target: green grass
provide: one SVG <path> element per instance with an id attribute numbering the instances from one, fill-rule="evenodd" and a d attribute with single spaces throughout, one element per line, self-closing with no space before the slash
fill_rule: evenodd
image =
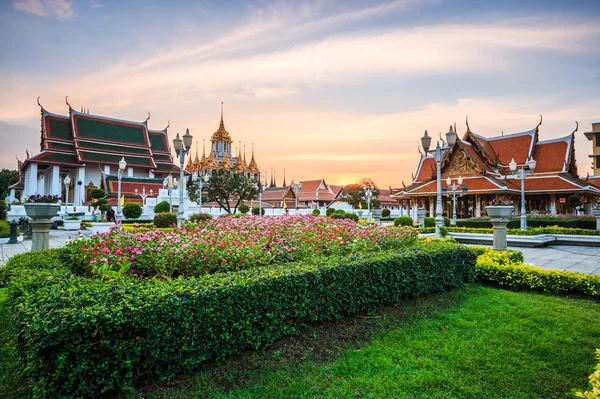
<path id="1" fill-rule="evenodd" d="M 408 398 L 563 398 L 572 387 L 587 387 L 587 377 L 595 366 L 594 351 L 600 344 L 600 305 L 596 302 L 570 299 L 530 293 L 518 293 L 473 285 L 461 290 L 457 290 L 386 309 L 374 319 L 354 319 L 317 326 L 298 339 L 302 347 L 289 351 L 290 343 L 280 343 L 273 348 L 249 353 L 211 365 L 204 372 L 185 378 L 170 386 L 157 386 L 141 389 L 145 397 L 156 398 Z M 341 323 L 351 338 L 332 340 L 336 323 Z M 298 356 L 301 349 L 308 353 Z M 361 330 L 365 339 L 359 340 Z M 329 356 L 321 356 L 329 350 Z"/>
<path id="2" fill-rule="evenodd" d="M 600 346 L 600 306 L 598 302 L 530 293 L 514 292 L 474 285 L 462 289 L 407 301 L 372 315 L 363 315 L 332 322 L 315 324 L 301 335 L 280 340 L 272 347 L 257 351 L 251 351 L 208 365 L 200 372 L 179 378 L 170 384 L 148 382 L 138 387 L 137 396 L 147 398 L 462 398 L 563 398 L 570 388 L 587 388 L 587 377 L 595 366 L 594 349 Z M 8 351 L 6 336 L 6 290 L 0 290 L 0 318 L 3 322 L 0 334 L 0 387 L 7 385 L 9 391 L 0 390 L 0 397 L 28 398 L 20 380 L 2 376 L 12 358 Z"/>

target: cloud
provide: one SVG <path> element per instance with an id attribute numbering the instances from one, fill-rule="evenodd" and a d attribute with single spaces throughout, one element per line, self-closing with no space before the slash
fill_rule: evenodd
<path id="1" fill-rule="evenodd" d="M 91 7 L 95 9 L 96 8 L 100 8 L 104 6 L 101 4 L 96 0 L 90 0 L 90 3 Z"/>
<path id="2" fill-rule="evenodd" d="M 43 17 L 55 16 L 60 19 L 69 19 L 75 15 L 70 2 L 66 0 L 13 0 L 13 5 L 16 10 L 21 11 Z"/>

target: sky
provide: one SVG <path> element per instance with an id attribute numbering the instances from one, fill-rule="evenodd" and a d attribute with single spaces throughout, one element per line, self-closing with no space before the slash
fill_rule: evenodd
<path id="1" fill-rule="evenodd" d="M 253 142 L 257 161 L 263 172 L 275 168 L 279 185 L 285 172 L 287 182 L 323 178 L 330 184 L 348 184 L 369 176 L 381 187 L 408 185 L 418 165 L 420 138 L 426 130 L 436 137 L 456 122 L 459 135 L 465 134 L 467 114 L 471 130 L 487 137 L 533 129 L 543 114 L 540 140 L 567 136 L 580 124 L 575 139 L 580 176 L 591 173 L 591 143 L 583 135 L 600 116 L 600 1 L 455 1 L 433 0 L 347 1 L 326 0 L 254 1 L 62 0 L 4 0 L 0 2 L 0 168 L 16 168 L 15 155 L 23 160 L 27 149 L 32 155 L 40 151 L 40 112 L 36 99 L 50 112 L 67 115 L 66 95 L 74 109 L 89 108 L 91 114 L 143 122 L 150 111 L 149 128 L 162 130 L 170 120 L 170 137 L 189 128 L 200 149 L 218 127 L 222 101 L 225 125 L 237 147 L 240 140 L 249 157 Z"/>

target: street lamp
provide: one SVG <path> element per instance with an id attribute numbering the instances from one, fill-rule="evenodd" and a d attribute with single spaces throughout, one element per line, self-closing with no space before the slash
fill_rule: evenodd
<path id="1" fill-rule="evenodd" d="M 180 161 L 180 182 L 184 182 L 184 158 L 189 152 L 192 142 L 193 137 L 190 133 L 188 128 L 183 136 L 183 141 L 179 136 L 179 132 L 173 142 L 173 144 L 176 154 Z M 179 191 L 179 203 L 177 219 L 177 227 L 180 228 L 183 220 L 184 220 L 184 213 L 183 194 L 184 184 L 181 184 Z"/>
<path id="2" fill-rule="evenodd" d="M 441 239 L 441 229 L 444 225 L 444 220 L 442 214 L 442 203 L 441 180 L 441 166 L 442 156 L 444 152 L 452 150 L 456 142 L 457 136 L 451 125 L 449 130 L 446 134 L 446 139 L 447 145 L 442 148 L 438 142 L 434 150 L 430 150 L 431 139 L 426 130 L 424 135 L 421 139 L 421 143 L 425 154 L 434 154 L 434 158 L 437 166 L 437 190 L 436 213 L 436 237 Z"/>
<path id="3" fill-rule="evenodd" d="M 301 189 L 302 187 L 302 183 L 300 182 L 296 183 L 294 183 L 292 184 L 292 188 L 295 194 L 295 204 L 296 214 L 298 214 L 298 193 Z"/>
<path id="4" fill-rule="evenodd" d="M 457 183 L 452 183 L 452 180 L 449 176 L 446 180 L 447 186 L 452 192 L 453 206 L 453 214 L 451 222 L 452 225 L 456 225 L 457 219 L 456 203 L 457 193 L 457 189 L 461 188 L 463 194 L 459 194 L 459 197 L 465 194 L 468 190 L 468 186 L 462 186 L 463 178 L 461 177 L 457 178 Z"/>
<path id="5" fill-rule="evenodd" d="M 145 191 L 145 186 L 143 186 L 142 194 L 138 194 L 138 189 L 135 189 L 135 194 L 141 197 L 143 201 L 143 206 L 145 206 L 145 199 L 149 196 Z M 152 190 L 151 189 L 151 193 L 150 196 L 152 194 Z"/>
<path id="6" fill-rule="evenodd" d="M 64 178 L 64 182 L 66 189 L 66 194 L 65 203 L 66 201 L 65 208 L 65 212 L 64 216 L 66 216 L 67 212 L 69 195 L 69 186 L 71 182 L 70 176 L 68 175 Z"/>
<path id="7" fill-rule="evenodd" d="M 259 217 L 262 217 L 262 184 L 260 180 L 256 183 L 255 182 L 255 186 L 258 190 L 259 194 Z"/>
<path id="8" fill-rule="evenodd" d="M 198 186 L 199 190 L 199 200 L 200 212 L 202 212 L 202 192 L 204 185 L 208 182 L 210 177 L 209 174 L 200 173 L 197 171 L 195 171 L 192 176 L 192 181 Z"/>
<path id="9" fill-rule="evenodd" d="M 119 221 L 122 219 L 121 208 L 121 181 L 123 174 L 124 171 L 127 165 L 127 163 L 124 158 L 123 156 L 122 158 L 119 162 L 118 177 L 118 192 L 117 207 L 117 211 L 116 220 Z"/>
<path id="10" fill-rule="evenodd" d="M 371 220 L 371 199 L 374 193 L 374 186 L 375 185 L 371 184 L 368 186 L 364 184 L 363 184 L 362 188 L 364 192 L 367 199 L 368 208 L 369 220 Z"/>
<path id="11" fill-rule="evenodd" d="M 533 174 L 536 166 L 536 162 L 532 157 L 524 164 L 519 165 L 515 162 L 513 158 L 509 164 L 510 169 L 514 176 L 521 179 L 521 207 L 520 224 L 520 228 L 523 232 L 527 230 L 527 221 L 525 201 L 525 179 L 528 174 Z"/>
<path id="12" fill-rule="evenodd" d="M 163 183 L 163 187 L 167 189 L 168 190 L 169 198 L 169 204 L 170 208 L 169 212 L 172 212 L 172 199 L 173 183 L 173 179 L 171 174 L 164 179 Z"/>

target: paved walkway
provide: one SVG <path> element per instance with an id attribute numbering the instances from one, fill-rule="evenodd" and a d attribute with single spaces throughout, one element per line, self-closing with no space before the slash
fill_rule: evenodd
<path id="1" fill-rule="evenodd" d="M 569 246 L 565 245 L 555 245 L 551 246 L 536 248 L 518 247 L 509 247 L 509 249 L 519 250 L 523 252 L 526 263 L 548 269 L 557 269 L 563 271 L 582 272 L 580 273 L 600 275 L 600 247 Z M 0 264 L 4 263 L 13 255 L 29 251 L 31 247 L 31 240 L 25 240 L 16 244 L 0 244 Z M 50 230 L 50 247 L 54 248 L 63 246 L 68 239 L 77 234 L 75 232 L 60 230 Z M 91 235 L 91 231 L 82 231 L 87 236 Z"/>

